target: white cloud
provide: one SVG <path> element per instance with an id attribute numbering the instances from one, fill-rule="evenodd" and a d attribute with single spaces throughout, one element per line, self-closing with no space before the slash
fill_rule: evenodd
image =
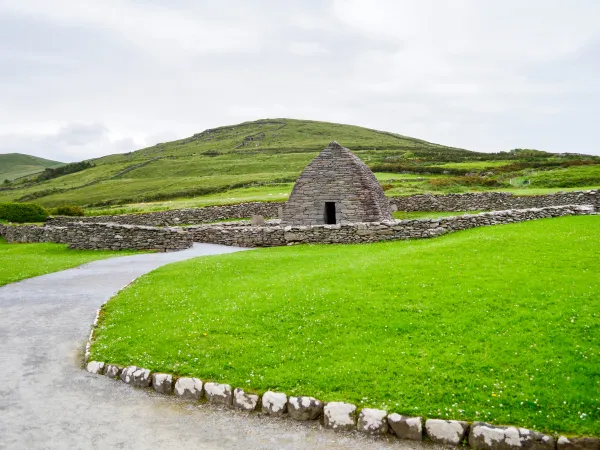
<path id="1" fill-rule="evenodd" d="M 224 7 L 218 17 L 206 17 L 198 8 L 180 9 L 174 8 L 168 4 L 162 5 L 143 2 L 112 0 L 97 1 L 91 0 L 55 0 L 51 2 L 44 0 L 5 0 L 0 7 L 7 11 L 29 14 L 67 26 L 89 26 L 96 27 L 121 35 L 122 39 L 132 42 L 148 52 L 171 52 L 177 50 L 181 52 L 217 52 L 258 50 L 261 38 L 259 31 L 238 14 L 230 15 L 228 10 Z M 237 8 L 244 8 L 242 3 Z"/>
<path id="2" fill-rule="evenodd" d="M 103 123 L 69 123 L 51 132 L 27 132 L 0 134 L 0 141 L 6 153 L 24 153 L 64 162 L 77 161 L 114 153 L 121 153 L 137 149 L 143 142 L 132 138 L 112 135 Z"/>
<path id="3" fill-rule="evenodd" d="M 320 43 L 316 42 L 291 42 L 288 47 L 288 48 L 291 53 L 303 56 L 312 56 L 324 54 L 329 53 Z"/>
<path id="4" fill-rule="evenodd" d="M 3 0 L 0 5 L 0 153 L 18 149 L 50 158 L 84 158 L 190 135 L 207 128 L 266 117 L 293 117 L 364 125 L 460 147 L 488 151 L 525 147 L 550 150 L 600 153 L 594 134 L 594 118 L 600 117 L 600 32 L 595 23 L 600 14 L 600 4 L 594 0 L 544 0 L 489 2 L 474 0 L 439 1 L 431 0 L 344 0 L 293 2 L 226 0 L 219 2 L 183 0 L 55 0 Z M 88 135 L 61 126 L 81 124 L 104 124 Z"/>

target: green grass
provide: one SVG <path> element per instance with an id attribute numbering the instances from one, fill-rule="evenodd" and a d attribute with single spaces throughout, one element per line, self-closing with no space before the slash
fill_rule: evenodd
<path id="1" fill-rule="evenodd" d="M 462 192 L 482 189 L 477 186 L 452 185 L 434 189 L 426 180 L 445 177 L 442 171 L 453 171 L 453 175 L 519 162 L 527 163 L 527 169 L 536 168 L 547 169 L 547 163 L 559 164 L 584 159 L 600 167 L 600 158 L 576 156 L 559 156 L 542 152 L 525 154 L 512 152 L 490 154 L 449 147 L 397 134 L 343 124 L 287 119 L 268 119 L 211 129 L 181 140 L 161 144 L 125 154 L 107 156 L 93 160 L 95 166 L 79 172 L 36 183 L 33 176 L 10 183 L 11 190 L 0 189 L 0 201 L 35 201 L 47 207 L 68 203 L 97 208 L 112 205 L 162 202 L 175 199 L 195 199 L 199 203 L 206 197 L 205 205 L 217 201 L 226 201 L 244 189 L 256 189 L 250 200 L 268 200 L 273 186 L 293 183 L 306 165 L 332 140 L 337 140 L 350 149 L 369 166 L 378 172 L 382 181 L 399 179 L 404 181 L 386 183 L 394 185 L 387 195 L 404 195 L 429 192 Z M 508 178 L 525 175 L 521 169 L 512 174 L 496 175 L 509 190 Z M 571 184 L 586 180 L 587 185 L 596 181 L 595 177 L 583 177 L 575 171 Z M 570 169 L 557 181 L 562 187 L 568 182 Z M 543 187 L 551 187 L 552 181 L 545 181 Z"/>
<path id="2" fill-rule="evenodd" d="M 592 185 L 596 186 L 600 186 L 600 165 L 592 165 L 588 166 L 578 166 L 566 168 L 562 168 L 545 171 L 536 171 L 526 175 L 530 182 L 532 187 L 536 188 L 552 187 L 569 188 Z"/>
<path id="3" fill-rule="evenodd" d="M 514 162 L 510 160 L 498 160 L 496 161 L 479 161 L 459 162 L 447 163 L 439 165 L 439 167 L 459 169 L 478 170 L 492 170 L 497 167 L 508 165 Z"/>
<path id="4" fill-rule="evenodd" d="M 74 267 L 93 261 L 111 257 L 128 255 L 138 253 L 131 251 L 108 251 L 74 250 L 68 249 L 66 245 L 49 243 L 19 244 L 9 244 L 0 237 L 0 286 L 21 280 Z"/>
<path id="5" fill-rule="evenodd" d="M 337 400 L 429 418 L 480 420 L 501 424 L 513 424 L 549 432 L 600 435 L 600 279 L 599 216 L 561 218 L 470 230 L 429 240 L 392 242 L 363 245 L 326 245 L 281 247 L 197 259 L 165 266 L 137 280 L 105 306 L 92 350 L 94 359 L 227 383 L 260 392 L 272 389 L 295 395 L 310 395 L 326 401 Z"/>
<path id="6" fill-rule="evenodd" d="M 407 181 L 411 180 L 428 179 L 441 176 L 439 175 L 415 174 L 389 173 L 390 172 L 376 172 L 375 175 L 378 180 L 384 182 L 390 180 L 403 180 Z"/>
<path id="7" fill-rule="evenodd" d="M 476 214 L 484 211 L 474 211 L 454 212 L 445 211 L 441 212 L 429 211 L 416 211 L 412 212 L 398 211 L 391 213 L 395 219 L 405 220 L 420 219 L 435 219 L 445 217 L 455 216 L 467 214 Z"/>
<path id="8" fill-rule="evenodd" d="M 9 180 L 41 172 L 46 168 L 51 168 L 63 165 L 63 163 L 42 158 L 18 153 L 10 153 L 6 154 L 0 154 L 0 187 L 2 182 L 7 179 Z"/>

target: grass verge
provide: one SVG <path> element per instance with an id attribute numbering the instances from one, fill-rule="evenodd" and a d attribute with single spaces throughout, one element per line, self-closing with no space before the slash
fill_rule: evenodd
<path id="1" fill-rule="evenodd" d="M 0 238 L 0 286 L 25 279 L 78 266 L 85 263 L 114 256 L 123 256 L 138 253 L 131 251 L 110 251 L 76 250 L 68 249 L 66 245 L 49 243 L 19 244 L 8 244 L 4 239 Z"/>
<path id="2" fill-rule="evenodd" d="M 91 358 L 123 365 L 136 364 L 153 370 L 219 381 L 257 391 L 280 390 L 291 395 L 310 395 L 326 401 L 338 400 L 428 418 L 482 420 L 499 424 L 513 424 L 548 432 L 600 436 L 600 242 L 597 238 L 600 216 L 559 218 L 470 230 L 430 240 L 389 242 L 365 245 L 326 245 L 282 247 L 197 259 L 165 266 L 137 280 L 105 306 Z"/>

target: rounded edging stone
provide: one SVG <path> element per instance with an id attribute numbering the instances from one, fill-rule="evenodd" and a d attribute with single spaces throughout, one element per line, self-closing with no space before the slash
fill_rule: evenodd
<path id="1" fill-rule="evenodd" d="M 451 445 L 458 445 L 466 440 L 469 429 L 469 423 L 465 421 L 434 419 L 428 419 L 425 424 L 426 433 L 432 442 Z"/>
<path id="2" fill-rule="evenodd" d="M 388 423 L 390 432 L 398 437 L 397 438 L 418 441 L 423 441 L 423 430 L 422 417 L 412 417 L 401 415 L 396 413 L 388 414 Z"/>
<path id="3" fill-rule="evenodd" d="M 323 403 L 319 400 L 313 397 L 307 396 L 290 396 L 288 399 L 288 413 L 291 418 L 300 421 L 317 420 L 323 413 Z"/>
<path id="4" fill-rule="evenodd" d="M 204 392 L 207 399 L 210 403 L 214 404 L 218 404 L 226 406 L 232 406 L 233 396 L 232 390 L 230 385 L 213 382 L 208 382 L 204 384 Z"/>
<path id="5" fill-rule="evenodd" d="M 324 419 L 323 423 L 324 427 L 338 431 L 348 431 L 356 429 L 356 414 L 357 408 L 355 405 L 343 402 L 329 402 L 324 407 L 323 415 Z"/>
<path id="6" fill-rule="evenodd" d="M 240 410 L 249 412 L 254 411 L 257 409 L 260 397 L 255 394 L 246 393 L 243 389 L 239 388 L 235 388 L 233 394 L 233 407 Z"/>
<path id="7" fill-rule="evenodd" d="M 284 415 L 287 411 L 287 407 L 288 399 L 286 394 L 279 392 L 268 391 L 263 394 L 262 399 L 262 409 L 265 414 L 278 417 Z"/>
<path id="8" fill-rule="evenodd" d="M 374 435 L 386 434 L 388 431 L 387 411 L 373 408 L 363 408 L 360 412 L 357 423 L 357 427 L 358 431 L 369 434 Z"/>
<path id="9" fill-rule="evenodd" d="M 200 379 L 191 377 L 179 377 L 175 383 L 174 388 L 174 394 L 178 397 L 183 399 L 187 399 L 191 400 L 198 401 L 202 398 L 204 390 L 203 383 Z"/>

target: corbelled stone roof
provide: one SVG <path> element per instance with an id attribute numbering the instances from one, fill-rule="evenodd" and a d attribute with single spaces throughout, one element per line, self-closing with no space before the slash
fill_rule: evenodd
<path id="1" fill-rule="evenodd" d="M 358 157 L 333 140 L 304 170 L 295 185 L 291 195 L 283 210 L 282 225 L 316 225 L 325 223 L 325 202 L 335 202 L 336 223 L 367 222 L 376 222 L 392 220 L 390 205 L 379 183 L 372 172 Z"/>

